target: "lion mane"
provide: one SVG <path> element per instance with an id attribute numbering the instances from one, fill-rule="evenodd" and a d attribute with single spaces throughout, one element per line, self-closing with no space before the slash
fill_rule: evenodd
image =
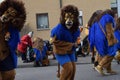
<path id="1" fill-rule="evenodd" d="M 65 14 L 68 13 L 70 13 L 74 15 L 74 22 L 72 28 L 70 30 L 74 32 L 75 31 L 79 28 L 79 17 L 78 19 L 79 15 L 79 12 L 77 7 L 73 5 L 66 5 L 68 6 L 64 6 L 61 10 L 60 23 L 65 26 L 65 21 L 64 17 L 65 19 Z"/>
<path id="2" fill-rule="evenodd" d="M 12 27 L 16 28 L 18 31 L 21 31 L 22 27 L 23 28 L 26 18 L 26 11 L 24 5 L 25 4 L 21 1 L 17 0 L 3 0 L 5 1 L 1 2 L 0 7 L 0 16 L 1 16 L 6 13 L 4 12 L 8 10 L 8 8 L 12 8 L 11 7 L 15 9 L 17 12 L 16 16 L 11 20 L 7 22 L 3 23 L 0 19 L 0 61 L 6 58 L 10 53 L 10 49 L 8 45 L 8 43 L 5 39 L 6 35 L 6 33 L 9 33 L 8 28 L 8 27 L 12 29 L 14 29 Z M 12 35 L 11 33 L 10 35 Z M 15 43 L 16 45 L 16 42 Z"/>
<path id="3" fill-rule="evenodd" d="M 11 24 L 12 25 L 18 29 L 20 32 L 23 27 L 26 19 L 26 11 L 24 5 L 25 4 L 21 1 L 17 0 L 4 0 L 0 5 L 0 15 L 1 17 L 3 13 L 4 15 L 4 13 L 9 7 L 13 7 L 17 12 L 17 15 L 15 19 L 13 19 L 15 20 L 10 22 Z M 7 26 L 7 25 L 6 24 L 6 26 Z"/>

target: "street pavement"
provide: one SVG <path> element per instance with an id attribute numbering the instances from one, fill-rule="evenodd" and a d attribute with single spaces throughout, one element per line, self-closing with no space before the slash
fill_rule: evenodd
<path id="1" fill-rule="evenodd" d="M 44 67 L 33 67 L 33 63 L 22 63 L 21 59 L 19 57 L 18 62 L 18 68 L 16 70 L 16 76 L 15 80 L 60 80 L 56 77 L 57 71 L 57 61 L 52 59 L 52 56 L 49 56 L 50 62 L 50 66 Z M 112 66 L 113 70 L 117 71 L 118 73 L 117 75 L 113 75 L 101 76 L 97 71 L 93 69 L 93 64 L 92 66 L 91 61 L 90 54 L 89 56 L 83 57 L 78 57 L 78 61 L 76 62 L 77 66 L 76 66 L 77 68 L 76 73 L 75 80 L 120 80 L 120 65 L 118 64 L 117 63 L 114 59 L 112 62 Z"/>

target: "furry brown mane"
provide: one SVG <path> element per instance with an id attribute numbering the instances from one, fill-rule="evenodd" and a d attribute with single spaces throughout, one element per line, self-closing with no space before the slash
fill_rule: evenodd
<path id="1" fill-rule="evenodd" d="M 65 26 L 65 22 L 64 17 L 65 17 L 65 13 L 71 13 L 75 16 L 73 25 L 71 29 L 71 31 L 76 31 L 78 29 L 79 25 L 79 20 L 78 16 L 79 18 L 79 13 L 78 8 L 72 5 L 68 5 L 64 7 L 61 9 L 60 23 Z"/>
<path id="2" fill-rule="evenodd" d="M 97 22 L 99 18 L 102 13 L 102 10 L 96 10 L 92 15 L 89 20 L 88 23 L 88 27 L 91 27 L 92 25 L 96 20 Z"/>
<path id="3" fill-rule="evenodd" d="M 117 20 L 115 30 L 120 30 L 120 16 Z"/>
<path id="4" fill-rule="evenodd" d="M 108 14 L 112 16 L 114 19 L 115 13 L 112 9 L 108 9 L 104 10 L 98 18 L 99 21 L 103 15 Z"/>
<path id="5" fill-rule="evenodd" d="M 0 5 L 0 15 L 1 17 L 3 13 L 10 7 L 12 7 L 16 10 L 17 10 L 18 13 L 16 18 L 13 20 L 15 20 L 13 24 L 11 21 L 11 25 L 12 25 L 18 29 L 20 31 L 24 25 L 26 18 L 26 11 L 24 5 L 25 4 L 21 1 L 17 0 L 4 0 Z"/>

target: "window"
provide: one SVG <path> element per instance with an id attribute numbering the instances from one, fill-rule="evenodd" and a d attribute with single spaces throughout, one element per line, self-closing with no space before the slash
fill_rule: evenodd
<path id="1" fill-rule="evenodd" d="M 80 26 L 83 26 L 83 15 L 82 11 L 79 11 L 79 18 Z"/>
<path id="2" fill-rule="evenodd" d="M 111 0 L 111 9 L 116 13 L 118 13 L 118 7 L 117 0 Z"/>
<path id="3" fill-rule="evenodd" d="M 40 30 L 49 29 L 49 24 L 48 17 L 48 13 L 44 13 L 40 14 L 36 14 L 36 18 L 37 22 L 36 20 L 37 24 L 37 30 Z"/>
<path id="4" fill-rule="evenodd" d="M 117 0 L 111 0 L 111 4 L 116 4 L 117 2 Z"/>
<path id="5" fill-rule="evenodd" d="M 117 6 L 117 0 L 111 0 L 111 8 L 116 8 Z"/>

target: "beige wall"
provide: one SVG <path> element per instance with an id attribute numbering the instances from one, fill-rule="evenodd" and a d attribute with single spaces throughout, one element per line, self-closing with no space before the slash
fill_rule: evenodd
<path id="1" fill-rule="evenodd" d="M 25 26 L 27 26 L 23 28 L 21 36 L 22 35 L 26 33 L 31 30 L 35 31 L 34 32 L 34 37 L 38 37 L 36 36 L 43 38 L 45 40 L 49 40 L 50 36 L 50 32 L 53 27 L 59 22 L 60 10 L 60 5 L 59 0 L 22 0 L 25 2 L 25 6 L 27 11 L 27 18 Z M 86 25 L 88 20 L 93 12 L 96 10 L 103 9 L 101 10 L 105 9 L 110 8 L 110 0 L 62 0 L 62 6 L 69 4 L 72 4 L 78 7 L 78 9 L 83 11 L 83 26 L 85 26 Z M 36 14 L 39 13 L 48 13 L 49 19 L 49 25 L 50 29 L 46 30 L 37 30 L 36 19 Z M 85 36 L 83 31 L 82 36 Z"/>
<path id="2" fill-rule="evenodd" d="M 58 1 L 60 0 L 22 0 L 25 2 L 25 6 L 27 11 L 27 17 L 26 24 L 24 24 L 28 27 L 24 27 L 22 31 L 24 32 L 22 35 L 25 33 L 26 33 L 31 30 L 35 31 L 34 32 L 34 37 L 38 37 L 36 36 L 41 37 L 44 39 L 49 39 L 50 33 L 51 28 L 57 24 L 58 23 L 59 15 L 60 10 L 59 12 L 59 5 L 58 7 L 59 3 Z M 36 19 L 36 14 L 39 13 L 48 13 L 49 19 L 49 25 L 50 29 L 46 30 L 39 30 L 38 32 L 37 28 Z"/>

